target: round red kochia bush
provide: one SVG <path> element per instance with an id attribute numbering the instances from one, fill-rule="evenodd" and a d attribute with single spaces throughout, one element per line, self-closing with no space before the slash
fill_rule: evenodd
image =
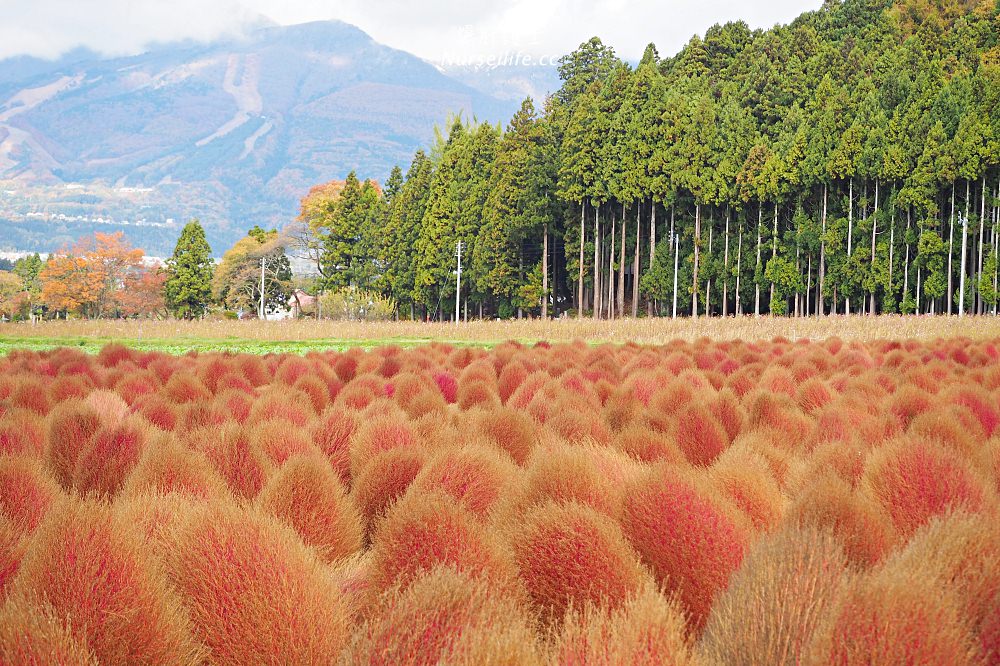
<path id="1" fill-rule="evenodd" d="M 786 503 L 786 499 L 774 478 L 766 461 L 747 447 L 728 448 L 711 466 L 709 474 L 715 485 L 749 518 L 756 531 L 768 531 L 777 527 L 782 517 Z"/>
<path id="2" fill-rule="evenodd" d="M 611 481 L 597 466 L 595 459 L 584 446 L 562 444 L 536 448 L 526 468 L 523 485 L 519 490 L 520 496 L 515 498 L 512 504 L 514 510 L 521 513 L 552 500 L 561 502 L 572 501 L 586 505 L 611 517 L 617 517 L 621 501 L 621 488 L 613 487 Z"/>
<path id="3" fill-rule="evenodd" d="M 424 465 L 428 454 L 423 449 L 415 447 L 406 447 L 383 452 L 375 456 L 354 480 L 351 493 L 352 498 L 361 516 L 365 543 L 369 542 L 377 522 L 394 503 L 405 493 Z"/>
<path id="4" fill-rule="evenodd" d="M 517 361 L 514 361 L 504 366 L 500 372 L 498 378 L 498 391 L 502 402 L 506 403 L 524 380 L 530 374 L 523 364 Z"/>
<path id="5" fill-rule="evenodd" d="M 88 392 L 92 390 L 93 385 L 82 377 L 64 375 L 56 378 L 48 385 L 48 396 L 51 403 L 56 404 L 64 400 L 75 398 L 79 399 L 86 396 Z M 141 388 L 136 387 L 136 396 L 141 392 Z"/>
<path id="6" fill-rule="evenodd" d="M 538 442 L 538 424 L 529 416 L 520 411 L 505 407 L 498 407 L 492 409 L 474 410 L 472 420 L 477 431 L 485 437 L 487 441 L 509 454 L 518 465 L 525 465 Z"/>
<path id="7" fill-rule="evenodd" d="M 171 589 L 142 541 L 120 514 L 101 501 L 66 498 L 53 507 L 38 529 L 10 590 L 12 596 L 36 596 L 48 600 L 57 615 L 66 621 L 75 639 L 89 648 L 101 664 L 127 664 L 144 663 L 165 664 L 196 663 L 202 655 L 190 632 L 191 626 L 178 598 Z"/>
<path id="8" fill-rule="evenodd" d="M 10 402 L 13 406 L 31 411 L 42 417 L 48 413 L 51 408 L 51 404 L 47 393 L 45 380 L 22 377 L 9 398 Z"/>
<path id="9" fill-rule="evenodd" d="M 618 608 L 591 605 L 568 613 L 555 638 L 551 663 L 563 666 L 658 666 L 666 664 L 677 666 L 697 666 L 703 662 L 693 653 L 683 612 L 676 603 L 666 598 L 651 585 L 647 585 Z"/>
<path id="10" fill-rule="evenodd" d="M 170 536 L 172 542 L 163 555 L 168 576 L 184 600 L 190 612 L 196 637 L 209 649 L 208 663 L 218 664 L 333 663 L 347 642 L 349 613 L 332 576 L 290 528 L 256 510 L 242 510 L 226 503 L 201 504 Z"/>
<path id="11" fill-rule="evenodd" d="M 656 576 L 657 581 L 678 596 L 695 629 L 703 626 L 716 595 L 727 586 L 730 576 L 740 565 L 748 547 L 748 535 L 738 511 L 727 504 L 697 475 L 687 474 L 668 464 L 660 464 L 626 489 L 622 513 L 622 525 L 624 533 Z"/>
<path id="12" fill-rule="evenodd" d="M 325 457 L 318 454 L 292 456 L 271 479 L 261 492 L 258 502 L 262 509 L 292 527 L 307 545 L 312 546 L 323 561 L 331 563 L 351 555 L 360 550 L 362 543 L 362 524 L 356 508 Z"/>
<path id="13" fill-rule="evenodd" d="M 762 664 L 806 663 L 813 634 L 847 581 L 848 561 L 835 537 L 827 530 L 792 527 L 767 538 L 754 546 L 732 578 L 728 588 L 716 598 L 700 641 L 700 650 L 708 663 L 719 664 L 738 663 Z"/>
<path id="14" fill-rule="evenodd" d="M 643 426 L 639 424 L 625 426 L 614 438 L 613 445 L 624 453 L 640 461 L 648 463 L 654 463 L 662 461 L 683 465 L 687 464 L 687 459 L 672 436 Z"/>
<path id="15" fill-rule="evenodd" d="M 45 433 L 42 426 L 43 418 L 33 411 L 19 408 L 15 408 L 0 415 L 0 455 L 21 455 L 40 456 L 44 450 L 45 444 Z"/>
<path id="16" fill-rule="evenodd" d="M 77 464 L 77 460 L 94 434 L 101 427 L 101 418 L 94 409 L 82 401 L 70 400 L 57 405 L 49 415 L 45 456 L 47 465 L 58 482 L 65 488 L 71 487 Z"/>
<path id="17" fill-rule="evenodd" d="M 49 664 L 63 666 L 97 666 L 98 662 L 83 640 L 74 635 L 67 623 L 60 618 L 50 604 L 40 599 L 10 598 L 0 608 L 0 663 L 9 665 L 42 666 Z"/>
<path id="18" fill-rule="evenodd" d="M 73 487 L 82 494 L 93 492 L 103 496 L 112 497 L 117 494 L 132 470 L 138 463 L 149 438 L 149 428 L 143 419 L 133 418 L 110 426 L 106 426 L 97 431 L 78 456 L 73 477 Z"/>
<path id="19" fill-rule="evenodd" d="M 914 438 L 900 438 L 872 452 L 866 465 L 862 482 L 887 513 L 901 534 L 908 538 L 919 527 L 931 518 L 956 508 L 977 511 L 987 505 L 987 493 L 985 484 L 957 454 L 932 441 Z"/>
<path id="20" fill-rule="evenodd" d="M 189 449 L 183 446 L 173 436 L 161 436 L 156 439 L 154 444 L 147 447 L 142 457 L 125 482 L 122 492 L 132 496 L 148 493 L 166 494 L 173 492 L 200 499 L 226 498 L 231 496 L 225 482 L 215 470 L 204 452 Z"/>
<path id="21" fill-rule="evenodd" d="M 576 444 L 588 442 L 594 442 L 603 445 L 607 444 L 611 437 L 601 412 L 593 407 L 577 398 L 571 399 L 557 399 L 550 407 L 546 403 L 546 409 L 550 410 L 550 414 L 545 420 L 545 429 L 555 433 L 559 439 Z"/>
<path id="22" fill-rule="evenodd" d="M 501 403 L 499 396 L 493 382 L 490 382 L 476 378 L 462 378 L 459 382 L 456 397 L 457 404 L 463 411 L 476 407 L 491 409 L 499 407 Z"/>
<path id="23" fill-rule="evenodd" d="M 174 431 L 180 419 L 181 408 L 159 395 L 154 393 L 142 397 L 134 403 L 133 410 L 155 426 L 165 431 Z"/>
<path id="24" fill-rule="evenodd" d="M 678 445 L 690 463 L 696 466 L 708 466 L 729 446 L 729 437 L 718 420 L 702 405 L 695 403 L 689 403 L 677 414 L 675 437 Z"/>
<path id="25" fill-rule="evenodd" d="M 102 423 L 106 425 L 113 425 L 118 423 L 127 416 L 130 410 L 128 403 L 119 395 L 113 391 L 104 389 L 90 392 L 83 401 L 101 416 Z"/>
<path id="26" fill-rule="evenodd" d="M 48 474 L 39 460 L 33 458 L 17 456 L 1 456 L 0 461 L 0 515 L 5 516 L 20 530 L 26 533 L 32 533 L 42 520 L 52 504 L 61 494 L 61 488 Z"/>
<path id="27" fill-rule="evenodd" d="M 342 483 L 349 485 L 351 481 L 350 454 L 349 449 L 351 438 L 357 429 L 358 425 L 358 418 L 355 412 L 335 406 L 331 406 L 321 413 L 318 419 L 314 423 L 311 430 L 313 440 L 322 452 L 329 460 L 333 468 L 337 473 Z"/>
<path id="28" fill-rule="evenodd" d="M 373 538 L 372 582 L 375 592 L 383 592 L 396 585 L 404 586 L 436 565 L 449 565 L 464 573 L 503 585 L 512 585 L 516 578 L 513 565 L 490 532 L 448 495 L 438 492 L 408 494 L 393 506 L 380 524 Z"/>
<path id="29" fill-rule="evenodd" d="M 979 628 L 979 634 L 978 638 L 980 651 L 986 663 L 993 664 L 1000 662 L 1000 593 L 993 600 L 983 622 Z"/>
<path id="30" fill-rule="evenodd" d="M 817 629 L 811 648 L 810 664 L 916 664 L 940 666 L 955 666 L 981 664 L 975 637 L 961 620 L 958 610 L 961 602 L 946 589 L 939 586 L 916 571 L 897 566 L 890 566 L 852 579 Z"/>
<path id="31" fill-rule="evenodd" d="M 570 502 L 566 504 L 550 503 L 531 511 L 524 519 L 511 526 L 511 547 L 520 576 L 539 615 L 550 622 L 561 620 L 569 608 L 579 608 L 589 605 L 618 607 L 638 591 L 640 585 L 648 580 L 635 552 L 625 540 L 618 525 L 610 518 L 582 505 Z"/>
<path id="32" fill-rule="evenodd" d="M 385 594 L 377 612 L 356 630 L 349 646 L 341 658 L 341 664 L 432 666 L 438 664 L 497 666 L 516 664 L 520 666 L 542 666 L 540 646 L 522 608 L 510 595 L 451 567 L 439 566 L 422 575 L 405 588 L 394 588 Z"/>
<path id="33" fill-rule="evenodd" d="M 439 490 L 449 495 L 481 520 L 486 520 L 497 504 L 506 497 L 512 484 L 519 478 L 520 471 L 506 455 L 487 447 L 469 446 L 461 449 L 445 448 L 433 455 L 414 480 L 408 492 L 425 492 Z"/>
<path id="34" fill-rule="evenodd" d="M 795 496 L 785 515 L 785 524 L 829 529 L 837 537 L 852 564 L 859 568 L 871 567 L 883 559 L 896 543 L 897 535 L 889 519 L 878 504 L 866 495 L 852 489 L 848 483 L 831 472 L 813 478 L 806 488 Z"/>
<path id="35" fill-rule="evenodd" d="M 0 602 L 3 601 L 7 587 L 19 570 L 26 546 L 26 542 L 21 529 L 6 518 L 0 515 Z"/>
<path id="36" fill-rule="evenodd" d="M 458 380 L 450 373 L 441 371 L 433 374 L 433 379 L 438 389 L 448 404 L 453 404 L 457 401 L 458 387 Z"/>
<path id="37" fill-rule="evenodd" d="M 258 424 L 280 422 L 286 429 L 293 430 L 305 428 L 310 421 L 315 417 L 312 402 L 306 394 L 287 387 L 279 389 L 271 388 L 257 397 L 253 403 L 247 423 Z"/>
<path id="38" fill-rule="evenodd" d="M 160 393 L 173 402 L 179 404 L 198 402 L 207 402 L 211 400 L 212 394 L 198 378 L 194 373 L 182 371 L 177 371 L 166 382 Z"/>
<path id="39" fill-rule="evenodd" d="M 933 440 L 957 453 L 961 457 L 965 458 L 974 456 L 988 437 L 976 417 L 968 408 L 958 405 L 950 405 L 933 409 L 916 418 L 911 422 L 908 433 L 912 438 Z"/>
<path id="40" fill-rule="evenodd" d="M 354 379 L 344 386 L 337 394 L 334 403 L 346 409 L 363 410 L 379 399 L 386 397 L 386 382 L 384 378 L 368 375 L 363 375 Z"/>
<path id="41" fill-rule="evenodd" d="M 402 413 L 393 412 L 369 419 L 360 425 L 351 440 L 349 453 L 352 477 L 356 476 L 374 456 L 382 452 L 397 448 L 414 447 L 417 442 L 416 434 L 411 424 Z"/>
<path id="42" fill-rule="evenodd" d="M 217 473 L 223 478 L 233 495 L 240 499 L 253 499 L 260 491 L 267 479 L 271 469 L 271 463 L 258 447 L 253 446 L 251 437 L 246 428 L 235 424 L 227 424 L 219 429 L 203 429 L 191 434 L 193 448 L 204 453 Z"/>
<path id="43" fill-rule="evenodd" d="M 239 420 L 233 410 L 217 400 L 210 402 L 194 402 L 179 406 L 182 417 L 177 428 L 178 432 L 184 433 L 203 428 L 213 428 L 221 426 L 231 420 Z"/>
<path id="44" fill-rule="evenodd" d="M 318 453 L 316 446 L 307 432 L 291 426 L 286 422 L 279 420 L 261 422 L 251 426 L 246 426 L 245 431 L 254 450 L 273 467 L 280 467 L 292 456 L 296 455 Z"/>
<path id="45" fill-rule="evenodd" d="M 992 604 L 1000 593 L 1000 525 L 994 516 L 956 512 L 932 520 L 917 531 L 906 545 L 894 553 L 887 562 L 887 566 L 893 566 L 920 573 L 929 580 L 933 579 L 941 586 L 954 592 L 960 603 L 959 611 L 965 623 L 975 630 L 988 620 Z"/>

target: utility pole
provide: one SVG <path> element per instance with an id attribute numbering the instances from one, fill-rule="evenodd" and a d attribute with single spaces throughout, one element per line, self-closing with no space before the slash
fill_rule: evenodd
<path id="1" fill-rule="evenodd" d="M 462 260 L 462 253 L 464 245 L 464 242 L 458 241 L 456 245 L 457 247 L 456 251 L 458 263 L 457 268 L 456 294 L 455 309 L 455 323 L 457 324 L 461 321 L 460 316 L 461 288 Z"/>

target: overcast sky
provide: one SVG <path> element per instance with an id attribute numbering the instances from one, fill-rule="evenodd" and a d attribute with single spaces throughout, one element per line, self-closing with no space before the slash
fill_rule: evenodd
<path id="1" fill-rule="evenodd" d="M 821 0 L 750 0 L 742 3 L 729 0 L 236 0 L 0 0 L 0 58 L 23 54 L 53 58 L 78 45 L 117 56 L 141 52 L 148 43 L 186 38 L 206 40 L 228 33 L 238 33 L 261 15 L 282 25 L 338 18 L 359 26 L 381 42 L 431 60 L 474 60 L 521 52 L 535 56 L 561 55 L 596 34 L 625 58 L 637 60 L 648 42 L 656 43 L 662 55 L 672 55 L 695 33 L 702 34 L 713 24 L 742 18 L 755 28 L 788 22 L 801 12 L 818 8 Z"/>

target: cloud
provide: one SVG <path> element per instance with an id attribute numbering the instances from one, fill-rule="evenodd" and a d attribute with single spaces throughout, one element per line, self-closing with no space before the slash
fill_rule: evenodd
<path id="1" fill-rule="evenodd" d="M 477 0 L 342 0 L 336 4 L 323 0 L 0 0 L 0 57 L 24 54 L 52 58 L 80 45 L 110 55 L 138 54 L 151 43 L 185 39 L 207 41 L 223 35 L 240 33 L 263 16 L 282 24 L 337 18 L 359 26 L 381 42 L 431 60 L 451 58 L 483 58 L 518 52 L 539 56 L 564 54 L 596 34 L 626 59 L 638 59 L 647 43 L 655 42 L 663 55 L 674 53 L 694 34 L 703 34 L 713 23 L 744 19 L 753 27 L 769 27 L 777 22 L 787 22 L 803 11 L 819 8 L 821 0 L 780 0 L 734 3 L 729 0 L 511 0 L 504 2 Z"/>

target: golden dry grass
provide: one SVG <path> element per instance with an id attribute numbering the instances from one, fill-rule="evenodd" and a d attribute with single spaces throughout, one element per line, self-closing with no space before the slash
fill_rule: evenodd
<path id="1" fill-rule="evenodd" d="M 603 321 L 567 319 L 553 320 L 471 321 L 463 324 L 411 322 L 337 322 L 305 320 L 277 322 L 241 321 L 48 321 L 33 325 L 17 323 L 0 324 L 0 345 L 7 347 L 116 342 L 154 348 L 170 345 L 208 349 L 246 344 L 252 352 L 254 344 L 305 344 L 305 348 L 384 344 L 411 345 L 435 341 L 491 346 L 508 339 L 528 343 L 544 340 L 660 344 L 677 339 L 689 341 L 704 337 L 716 340 L 768 340 L 778 337 L 819 340 L 836 336 L 846 341 L 884 339 L 928 339 L 946 337 L 990 338 L 1000 334 L 1000 320 L 994 317 L 890 316 L 831 316 L 820 318 L 743 317 L 682 319 L 650 318 Z M 273 351 L 289 351 L 283 345 Z"/>

